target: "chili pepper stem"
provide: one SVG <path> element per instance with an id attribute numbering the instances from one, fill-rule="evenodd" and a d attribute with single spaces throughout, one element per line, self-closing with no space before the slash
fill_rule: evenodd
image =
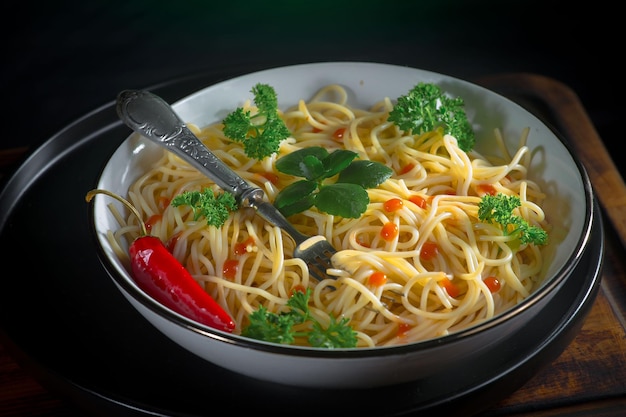
<path id="1" fill-rule="evenodd" d="M 87 202 L 90 202 L 96 194 L 104 194 L 109 196 L 121 202 L 136 216 L 139 221 L 141 229 L 141 235 L 144 236 L 148 235 L 146 226 L 142 219 L 140 214 L 136 208 L 127 200 L 117 194 L 107 190 L 103 189 L 93 189 L 87 193 L 85 198 Z"/>
<path id="2" fill-rule="evenodd" d="M 93 189 L 86 194 L 86 201 L 90 202 L 96 194 L 104 194 L 116 199 L 124 204 L 139 220 L 141 227 L 142 235 L 134 240 L 129 247 L 129 253 L 131 261 L 131 275 L 136 284 L 148 295 L 158 302 L 184 316 L 191 319 L 227 332 L 232 332 L 236 326 L 235 322 L 230 316 L 205 290 L 184 267 L 167 249 L 159 238 L 147 235 L 147 228 L 142 220 L 139 212 L 130 202 L 115 193 L 102 189 Z"/>

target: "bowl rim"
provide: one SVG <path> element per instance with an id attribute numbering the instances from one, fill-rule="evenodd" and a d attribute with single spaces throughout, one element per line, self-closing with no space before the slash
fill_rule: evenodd
<path id="1" fill-rule="evenodd" d="M 306 346 L 284 345 L 263 341 L 221 331 L 194 321 L 170 310 L 140 290 L 119 273 L 100 243 L 96 223 L 95 204 L 89 211 L 89 220 L 91 233 L 96 244 L 98 259 L 115 284 L 120 287 L 135 300 L 162 318 L 195 334 L 210 338 L 215 341 L 258 351 L 295 356 L 317 358 L 360 358 L 393 355 L 402 355 L 420 349 L 427 349 L 431 347 L 452 344 L 498 326 L 510 320 L 521 312 L 530 308 L 561 286 L 578 264 L 590 239 L 593 225 L 597 219 L 595 215 L 596 203 L 592 185 L 587 171 L 562 133 L 545 120 L 540 120 L 558 139 L 569 153 L 579 172 L 583 186 L 586 209 L 582 232 L 569 258 L 552 276 L 523 300 L 511 308 L 487 320 L 447 335 L 400 345 L 331 349 Z M 502 94 L 466 80 L 433 71 L 399 65 L 364 61 L 332 61 L 278 66 L 233 76 L 202 88 L 184 96 L 172 103 L 173 107 L 201 93 L 206 89 L 244 77 L 275 70 L 324 65 L 373 65 L 377 66 L 410 69 L 461 81 L 486 91 L 536 117 L 532 112 Z M 123 140 L 114 152 L 136 134 L 132 133 Z M 97 179 L 99 184 L 107 163 L 105 163 Z"/>

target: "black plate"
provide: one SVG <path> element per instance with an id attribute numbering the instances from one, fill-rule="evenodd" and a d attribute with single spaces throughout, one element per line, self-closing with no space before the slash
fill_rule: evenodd
<path id="1" fill-rule="evenodd" d="M 518 389 L 542 367 L 555 359 L 575 337 L 592 305 L 598 288 L 604 252 L 604 235 L 600 213 L 596 210 L 591 243 L 575 272 L 541 314 L 521 330 L 493 344 L 477 362 L 467 364 L 454 380 L 438 377 L 390 387 L 353 390 L 305 389 L 258 381 L 209 364 L 184 350 L 161 334 L 139 315 L 117 290 L 99 262 L 90 232 L 86 192 L 96 185 L 98 176 L 108 158 L 130 131 L 118 121 L 112 102 L 76 121 L 37 149 L 6 182 L 0 198 L 0 242 L 4 268 L 0 293 L 0 326 L 3 342 L 47 387 L 67 397 L 81 408 L 95 415 L 153 415 L 196 416 L 213 414 L 224 405 L 240 413 L 287 415 L 343 415 L 364 414 L 370 416 L 429 415 L 470 416 L 486 409 Z M 150 88 L 169 102 L 225 78 L 224 74 L 205 74 Z"/>

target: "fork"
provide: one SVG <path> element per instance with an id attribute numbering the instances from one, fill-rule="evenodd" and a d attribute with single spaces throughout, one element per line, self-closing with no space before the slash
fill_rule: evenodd
<path id="1" fill-rule="evenodd" d="M 265 194 L 263 190 L 247 182 L 208 149 L 186 125 L 169 104 L 160 97 L 146 90 L 124 90 L 118 94 L 116 109 L 118 116 L 131 129 L 155 143 L 160 145 L 180 157 L 213 181 L 221 188 L 233 194 L 239 206 L 254 208 L 257 214 L 266 221 L 286 232 L 295 242 L 294 257 L 301 258 L 307 264 L 310 274 L 319 281 L 330 277 L 326 271 L 333 267 L 331 258 L 337 251 L 324 236 L 308 236 L 300 232 L 270 203 L 264 199 Z"/>

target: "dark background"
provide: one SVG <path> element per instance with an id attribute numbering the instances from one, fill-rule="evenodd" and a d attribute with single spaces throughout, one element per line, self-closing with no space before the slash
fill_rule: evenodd
<path id="1" fill-rule="evenodd" d="M 624 103 L 622 26 L 620 14 L 604 0 L 574 6 L 574 2 L 538 1 L 464 1 L 454 0 L 402 1 L 398 0 L 234 1 L 78 1 L 13 3 L 3 8 L 3 59 L 1 83 L 5 131 L 0 140 L 1 147 L 28 145 L 33 149 L 71 122 L 102 105 L 111 102 L 121 89 L 144 87 L 200 72 L 214 72 L 221 77 L 279 65 L 319 61 L 347 60 L 374 61 L 412 66 L 471 80 L 475 77 L 505 72 L 530 72 L 552 77 L 568 85 L 577 93 L 604 141 L 621 169 L 618 148 L 624 136 L 620 123 L 626 108 Z"/>

